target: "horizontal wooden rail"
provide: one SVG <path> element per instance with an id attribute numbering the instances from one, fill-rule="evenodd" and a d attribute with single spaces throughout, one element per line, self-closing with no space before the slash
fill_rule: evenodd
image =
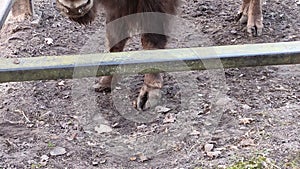
<path id="1" fill-rule="evenodd" d="M 132 74 L 141 73 L 164 72 L 212 69 L 224 68 L 246 67 L 293 64 L 300 64 L 300 40 L 293 42 L 270 43 L 262 44 L 256 44 L 238 45 L 192 48 L 156 50 L 142 51 L 111 53 L 105 53 L 61 56 L 48 56 L 28 58 L 8 59 L 0 58 L 0 82 L 10 82 L 40 80 L 71 79 L 75 77 L 74 72 L 77 78 L 119 74 Z"/>
<path id="2" fill-rule="evenodd" d="M 14 0 L 1 0 L 0 5 L 0 30 L 4 24 L 7 17 L 13 5 Z"/>
<path id="3" fill-rule="evenodd" d="M 0 0 L 0 29 L 1 29 L 5 22 L 8 16 L 10 11 L 12 11 L 12 14 L 13 18 L 19 18 L 15 20 L 18 21 L 22 20 L 26 18 L 26 16 L 30 16 L 33 15 L 33 7 L 32 0 Z"/>

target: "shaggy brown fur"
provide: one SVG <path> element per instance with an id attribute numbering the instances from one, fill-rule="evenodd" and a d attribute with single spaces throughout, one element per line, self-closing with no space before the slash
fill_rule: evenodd
<path id="1" fill-rule="evenodd" d="M 81 24 L 87 24 L 93 21 L 97 14 L 97 10 L 102 9 L 97 6 L 101 4 L 104 8 L 106 13 L 106 22 L 109 23 L 125 16 L 133 14 L 143 14 L 146 12 L 154 12 L 171 14 L 175 14 L 180 0 L 57 0 L 57 7 L 69 18 Z M 143 30 L 155 29 L 154 33 L 142 33 L 141 36 L 142 45 L 144 49 L 162 49 L 166 47 L 167 39 L 165 32 L 167 31 L 168 21 L 168 17 L 153 17 L 145 15 L 140 21 L 128 20 L 121 20 L 106 30 L 108 43 L 111 52 L 118 52 L 122 51 L 132 30 L 141 29 L 141 32 L 148 32 Z M 140 110 L 144 110 L 156 105 L 161 95 L 160 90 L 163 86 L 162 77 L 158 74 L 145 74 L 144 84 L 137 99 L 137 108 Z M 100 88 L 109 88 L 112 80 L 112 76 L 105 76 L 100 79 Z"/>

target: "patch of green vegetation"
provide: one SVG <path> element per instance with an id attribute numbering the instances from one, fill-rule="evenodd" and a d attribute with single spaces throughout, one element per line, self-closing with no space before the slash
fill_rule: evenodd
<path id="1" fill-rule="evenodd" d="M 287 162 L 283 165 L 287 168 L 294 169 L 299 169 L 300 167 L 300 152 L 298 153 L 296 158 L 293 158 L 295 159 L 289 162 Z"/>
<path id="2" fill-rule="evenodd" d="M 42 165 L 40 164 L 33 164 L 35 163 L 31 164 L 31 167 L 29 168 L 33 169 L 37 169 L 42 167 Z"/>
<path id="3" fill-rule="evenodd" d="M 232 166 L 225 168 L 228 169 L 264 169 L 266 168 L 271 169 L 275 168 L 275 165 L 271 163 L 271 161 L 265 157 L 261 155 L 257 155 L 259 156 L 252 157 L 251 159 L 247 160 L 240 160 L 232 165 Z"/>
<path id="4" fill-rule="evenodd" d="M 294 161 L 286 163 L 285 162 L 285 167 L 293 169 L 298 169 L 300 166 L 299 164 Z"/>
<path id="5" fill-rule="evenodd" d="M 51 148 L 51 147 L 55 147 L 55 144 L 49 141 L 48 143 L 48 147 Z"/>

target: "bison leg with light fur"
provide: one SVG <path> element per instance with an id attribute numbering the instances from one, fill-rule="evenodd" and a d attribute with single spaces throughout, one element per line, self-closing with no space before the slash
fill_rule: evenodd
<path id="1" fill-rule="evenodd" d="M 263 28 L 263 24 L 262 5 L 261 0 L 243 0 L 243 4 L 242 4 L 238 14 L 238 20 L 242 23 L 247 23 L 247 32 L 251 35 L 260 36 L 262 33 Z"/>

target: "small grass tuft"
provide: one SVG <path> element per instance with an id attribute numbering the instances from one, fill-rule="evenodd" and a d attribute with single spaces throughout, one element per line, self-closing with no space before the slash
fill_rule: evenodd
<path id="1" fill-rule="evenodd" d="M 31 167 L 29 168 L 33 169 L 37 169 L 42 167 L 42 165 L 40 164 L 33 164 L 35 163 L 31 164 Z"/>
<path id="2" fill-rule="evenodd" d="M 55 147 L 55 144 L 49 141 L 48 144 L 49 149 L 50 148 Z"/>
<path id="3" fill-rule="evenodd" d="M 235 163 L 231 166 L 226 168 L 227 169 L 263 169 L 267 168 L 270 169 L 274 169 L 276 168 L 274 164 L 272 164 L 270 160 L 267 158 L 261 155 L 260 155 L 253 157 L 249 160 L 241 160 Z"/>

